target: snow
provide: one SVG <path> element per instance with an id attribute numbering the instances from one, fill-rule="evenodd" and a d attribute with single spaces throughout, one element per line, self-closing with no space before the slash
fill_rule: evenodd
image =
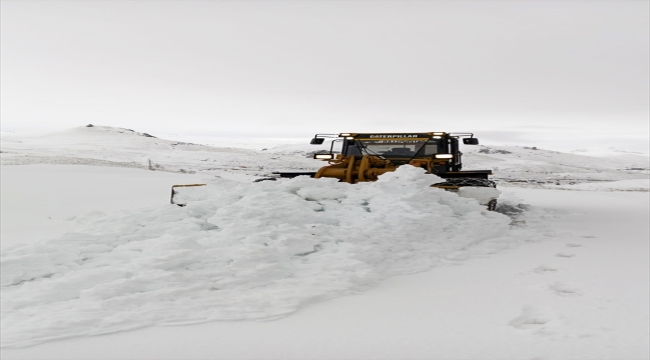
<path id="1" fill-rule="evenodd" d="M 71 231 L 54 240 L 4 249 L 2 258 L 3 345 L 22 346 L 73 336 L 105 333 L 151 325 L 198 322 L 212 320 L 272 319 L 294 312 L 303 304 L 361 291 L 390 276 L 421 271 L 454 258 L 464 258 L 500 249 L 518 241 L 523 234 L 510 230 L 508 216 L 488 211 L 474 200 L 461 198 L 442 189 L 429 189 L 433 177 L 420 168 L 404 166 L 374 182 L 354 186 L 331 179 L 320 180 L 303 177 L 272 182 L 241 184 L 226 180 L 216 181 L 206 188 L 213 189 L 206 200 L 192 202 L 183 208 L 166 205 L 155 207 L 129 209 L 108 214 L 93 212 L 77 218 Z"/>
<path id="2" fill-rule="evenodd" d="M 66 140 L 23 138 L 2 144 L 2 277 L 10 286 L 2 290 L 2 359 L 270 359 L 397 359 L 641 359 L 648 358 L 648 202 L 647 175 L 602 162 L 579 181 L 572 171 L 567 178 L 593 188 L 543 182 L 504 181 L 535 176 L 520 170 L 532 169 L 553 179 L 555 166 L 581 155 L 544 151 L 550 161 L 543 161 L 529 149 L 511 147 L 511 154 L 474 154 L 469 150 L 464 162 L 483 169 L 493 162 L 508 163 L 512 172 L 499 180 L 501 213 L 488 212 L 474 200 L 426 186 L 431 177 L 406 166 L 377 182 L 352 186 L 329 181 L 303 178 L 251 183 L 267 170 L 207 169 L 202 163 L 207 153 L 215 163 L 244 165 L 253 158 L 260 162 L 277 155 L 292 169 L 320 165 L 298 153 L 267 155 L 249 150 L 188 148 L 170 150 L 168 163 L 149 138 L 107 129 L 116 146 L 89 141 L 80 133 Z M 166 171 L 78 165 L 48 165 L 69 157 L 76 148 L 75 156 L 93 163 L 101 152 L 105 160 L 127 165 L 153 155 Z M 208 183 L 205 201 L 192 200 L 183 208 L 168 205 L 169 184 L 202 182 Z M 43 224 L 56 220 L 60 227 L 41 231 Z M 202 324 L 175 326 L 151 326 L 207 322 Z M 538 166 L 525 164 L 537 156 Z M 127 150 L 120 146 L 135 138 Z M 209 290 L 218 281 L 220 290 Z"/>

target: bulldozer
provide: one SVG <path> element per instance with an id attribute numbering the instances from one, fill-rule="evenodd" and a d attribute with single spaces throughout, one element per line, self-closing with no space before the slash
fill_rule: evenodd
<path id="1" fill-rule="evenodd" d="M 317 171 L 307 172 L 275 172 L 272 177 L 263 178 L 255 181 L 274 180 L 281 178 L 291 178 L 299 176 L 309 176 L 313 178 L 333 178 L 352 184 L 377 180 L 380 175 L 394 171 L 400 166 L 409 165 L 422 168 L 426 173 L 436 175 L 445 181 L 431 184 L 431 186 L 451 191 L 458 192 L 461 196 L 474 197 L 489 210 L 495 210 L 497 203 L 496 183 L 488 178 L 492 174 L 492 170 L 462 170 L 462 153 L 460 149 L 460 142 L 466 145 L 478 145 L 479 140 L 471 133 L 424 132 L 426 133 L 360 133 L 316 134 L 309 143 L 313 145 L 322 145 L 327 138 L 332 139 L 329 152 L 315 152 L 312 158 L 329 162 Z M 176 188 L 201 186 L 205 184 L 192 184 L 172 186 L 171 203 L 181 206 L 185 205 L 175 201 Z M 340 144 L 340 152 L 333 151 Z"/>
<path id="2" fill-rule="evenodd" d="M 329 153 L 314 153 L 313 158 L 329 162 L 329 164 L 314 172 L 279 172 L 273 173 L 281 178 L 292 178 L 298 176 L 310 176 L 314 178 L 334 178 L 352 184 L 377 180 L 379 175 L 396 170 L 398 166 L 409 165 L 422 168 L 429 174 L 434 174 L 446 181 L 434 183 L 430 186 L 452 191 L 467 190 L 471 188 L 496 188 L 496 183 L 488 178 L 492 174 L 492 170 L 462 170 L 462 153 L 460 149 L 460 142 L 466 145 L 478 145 L 478 139 L 471 133 L 426 132 L 427 133 L 359 133 L 317 134 L 309 142 L 314 145 L 322 145 L 327 138 L 333 138 Z M 477 199 L 490 210 L 496 210 L 498 192 L 488 192 L 487 195 L 478 196 Z M 337 143 L 341 143 L 341 151 L 337 155 L 333 149 Z"/>

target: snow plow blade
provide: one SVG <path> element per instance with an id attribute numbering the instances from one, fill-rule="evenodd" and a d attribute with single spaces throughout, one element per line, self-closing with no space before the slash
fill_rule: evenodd
<path id="1" fill-rule="evenodd" d="M 180 193 L 176 190 L 176 188 L 197 187 L 205 186 L 208 184 L 187 184 L 183 185 L 172 185 L 171 190 L 170 203 L 176 205 L 180 206 L 184 206 L 188 204 L 186 203 L 178 200 L 178 196 L 176 196 Z"/>

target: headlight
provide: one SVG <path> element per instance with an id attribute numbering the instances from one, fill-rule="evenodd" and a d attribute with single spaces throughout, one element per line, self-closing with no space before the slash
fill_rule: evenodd
<path id="1" fill-rule="evenodd" d="M 338 135 L 341 137 L 347 137 L 351 135 L 350 133 L 342 133 Z"/>
<path id="2" fill-rule="evenodd" d="M 433 135 L 443 135 L 446 133 L 442 132 L 433 132 Z"/>
<path id="3" fill-rule="evenodd" d="M 314 159 L 326 160 L 330 160 L 334 158 L 334 155 L 332 154 L 314 154 Z"/>
<path id="4" fill-rule="evenodd" d="M 434 158 L 435 157 L 437 159 L 452 159 L 453 157 L 453 155 L 451 154 L 435 154 Z"/>

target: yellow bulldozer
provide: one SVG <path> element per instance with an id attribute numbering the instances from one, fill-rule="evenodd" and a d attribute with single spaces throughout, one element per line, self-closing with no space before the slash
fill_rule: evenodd
<path id="1" fill-rule="evenodd" d="M 382 174 L 393 171 L 398 167 L 406 164 L 424 169 L 427 173 L 437 175 L 446 181 L 432 184 L 431 186 L 453 191 L 472 188 L 496 188 L 496 183 L 487 178 L 492 174 L 492 170 L 462 170 L 462 153 L 459 145 L 461 141 L 466 145 L 478 145 L 478 139 L 470 133 L 425 132 L 427 133 L 360 133 L 316 134 L 310 143 L 316 145 L 321 145 L 328 138 L 333 138 L 329 153 L 315 153 L 314 158 L 326 161 L 330 164 L 314 172 L 280 172 L 275 174 L 282 178 L 289 178 L 306 175 L 315 178 L 335 178 L 351 184 L 376 180 Z M 496 209 L 498 192 L 489 190 L 476 198 L 490 210 Z M 335 154 L 333 150 L 337 143 L 342 143 L 340 153 Z"/>
<path id="2" fill-rule="evenodd" d="M 255 180 L 257 181 L 308 176 L 315 178 L 334 178 L 352 184 L 377 180 L 378 176 L 396 170 L 398 166 L 407 165 L 423 168 L 427 173 L 436 175 L 445 181 L 431 184 L 430 186 L 459 192 L 461 196 L 473 197 L 490 210 L 496 210 L 498 192 L 495 183 L 487 178 L 492 174 L 492 170 L 462 170 L 462 153 L 459 148 L 460 141 L 466 145 L 478 145 L 478 139 L 469 133 L 425 132 L 427 133 L 360 133 L 316 134 L 310 143 L 314 145 L 322 145 L 327 138 L 333 138 L 329 152 L 316 152 L 313 158 L 328 161 L 327 165 L 314 172 L 275 172 L 274 177 Z M 172 188 L 171 204 L 183 205 L 175 201 L 176 187 L 199 186 L 204 184 L 193 184 L 191 185 L 177 185 Z M 335 153 L 334 148 L 340 145 L 340 153 Z"/>

